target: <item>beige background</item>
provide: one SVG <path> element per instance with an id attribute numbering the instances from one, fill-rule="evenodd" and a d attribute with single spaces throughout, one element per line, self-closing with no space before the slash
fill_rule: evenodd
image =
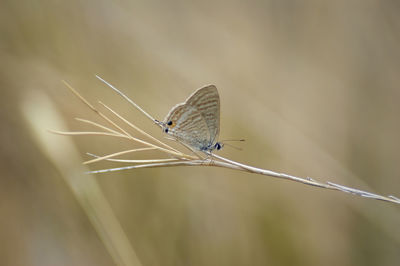
<path id="1" fill-rule="evenodd" d="M 400 5 L 394 1 L 121 1 L 1 1 L 0 12 L 0 114 L 1 118 L 0 179 L 0 265 L 113 265 L 115 261 L 89 221 L 86 209 L 82 207 L 60 172 L 48 158 L 34 136 L 26 119 L 26 106 L 51 114 L 58 112 L 70 130 L 90 130 L 88 126 L 75 122 L 74 117 L 97 119 L 60 81 L 67 80 L 92 102 L 103 101 L 137 124 L 161 137 L 160 131 L 94 77 L 97 73 L 114 84 L 157 118 L 162 119 L 173 105 L 184 100 L 195 89 L 205 84 L 217 84 L 221 99 L 221 139 L 246 138 L 246 143 L 237 143 L 244 151 L 226 147 L 218 154 L 252 165 L 300 176 L 310 176 L 382 194 L 400 195 L 399 161 L 400 111 Z M 400 260 L 400 206 L 255 175 L 205 167 L 181 168 L 145 169 L 98 175 L 95 179 L 100 185 L 125 234 L 142 265 L 396 265 Z M 72 139 L 80 152 L 71 167 L 86 159 L 86 152 L 105 154 L 134 147 L 130 142 L 101 137 L 77 137 Z M 46 109 L 40 102 L 41 97 L 49 97 L 57 110 Z M 98 169 L 120 165 L 100 162 L 90 169 Z M 41 127 L 58 129 L 58 124 L 49 123 Z M 81 179 L 90 178 L 82 172 Z M 42 121 L 30 120 L 35 125 Z"/>

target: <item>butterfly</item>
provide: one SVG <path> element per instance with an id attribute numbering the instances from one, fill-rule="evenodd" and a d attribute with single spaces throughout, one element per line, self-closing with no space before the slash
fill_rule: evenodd
<path id="1" fill-rule="evenodd" d="M 213 85 L 208 85 L 198 89 L 187 98 L 185 102 L 178 104 L 172 108 L 160 124 L 162 127 L 163 131 L 178 141 L 198 151 L 209 151 L 221 149 L 223 145 L 218 141 L 220 122 L 220 100 L 217 88 Z"/>

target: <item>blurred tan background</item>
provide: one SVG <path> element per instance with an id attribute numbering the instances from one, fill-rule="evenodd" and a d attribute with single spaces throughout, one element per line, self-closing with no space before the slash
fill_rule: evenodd
<path id="1" fill-rule="evenodd" d="M 93 76 L 98 74 L 121 89 L 156 118 L 162 119 L 172 106 L 182 101 L 199 86 L 212 83 L 217 85 L 221 99 L 221 139 L 246 138 L 246 143 L 237 143 L 244 151 L 226 147 L 218 154 L 252 165 L 299 176 L 309 176 L 382 194 L 400 195 L 400 119 L 400 15 L 400 6 L 397 1 L 113 1 L 2 1 L 0 11 L 0 86 L 1 90 L 0 207 L 0 265 L 113 265 L 120 262 L 109 254 L 114 247 L 93 228 L 93 217 L 68 184 L 65 175 L 46 154 L 30 125 L 40 125 L 49 140 L 64 141 L 67 137 L 50 135 L 46 129 L 57 129 L 60 124 L 28 118 L 30 113 L 59 114 L 70 130 L 91 130 L 89 126 L 78 123 L 74 117 L 97 119 L 60 81 L 67 80 L 92 102 L 103 101 L 138 125 L 162 137 L 161 131 Z M 343 193 L 327 191 L 271 178 L 227 170 L 203 167 L 134 170 L 92 176 L 81 173 L 77 180 L 92 180 L 98 182 L 134 253 L 142 265 L 397 265 L 400 259 L 400 207 Z M 79 150 L 78 157 L 65 159 L 71 170 L 87 159 L 86 152 L 105 154 L 131 148 L 131 143 L 104 137 L 74 137 L 73 142 Z M 121 164 L 97 163 L 91 169 L 119 166 Z M 41 99 L 48 99 L 55 109 L 47 108 Z M 51 144 L 62 155 L 66 149 Z"/>

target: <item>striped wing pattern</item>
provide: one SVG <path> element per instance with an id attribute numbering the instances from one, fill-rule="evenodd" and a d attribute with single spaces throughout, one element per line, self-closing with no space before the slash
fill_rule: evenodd
<path id="1" fill-rule="evenodd" d="M 220 101 L 218 91 L 214 85 L 209 85 L 196 90 L 186 101 L 173 107 L 166 117 L 163 122 L 164 126 L 164 131 L 178 140 L 197 150 L 213 150 L 219 134 L 220 108 Z"/>

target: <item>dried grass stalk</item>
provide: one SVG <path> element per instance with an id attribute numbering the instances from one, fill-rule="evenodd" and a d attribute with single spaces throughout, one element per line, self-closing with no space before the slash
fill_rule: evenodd
<path id="1" fill-rule="evenodd" d="M 303 178 L 254 167 L 230 160 L 210 152 L 195 152 L 188 147 L 184 145 L 189 152 L 180 151 L 171 147 L 165 143 L 149 134 L 130 122 L 106 105 L 100 102 L 100 103 L 114 118 L 110 118 L 99 111 L 84 98 L 72 87 L 64 81 L 65 85 L 92 110 L 104 120 L 109 126 L 103 125 L 84 119 L 76 119 L 79 121 L 90 124 L 98 128 L 104 130 L 95 132 L 63 132 L 51 130 L 54 133 L 68 135 L 100 135 L 119 138 L 125 138 L 144 147 L 141 148 L 123 151 L 103 156 L 99 156 L 91 154 L 95 159 L 84 162 L 85 164 L 89 164 L 105 160 L 117 162 L 129 162 L 133 165 L 97 170 L 87 172 L 94 174 L 131 169 L 182 166 L 211 166 L 227 168 L 234 170 L 264 175 L 296 182 L 320 188 L 334 190 L 349 193 L 363 197 L 400 204 L 400 199 L 394 196 L 384 196 L 369 192 L 337 184 L 332 182 L 321 182 L 309 177 Z M 128 153 L 140 152 L 145 150 L 157 150 L 169 158 L 165 158 L 146 160 L 126 160 L 115 158 L 120 155 Z M 97 75 L 96 77 L 120 95 L 148 118 L 153 121 L 155 125 L 161 126 L 156 120 L 122 92 Z M 143 138 L 134 137 L 129 133 L 123 129 L 120 123 L 124 124 L 139 133 Z"/>

